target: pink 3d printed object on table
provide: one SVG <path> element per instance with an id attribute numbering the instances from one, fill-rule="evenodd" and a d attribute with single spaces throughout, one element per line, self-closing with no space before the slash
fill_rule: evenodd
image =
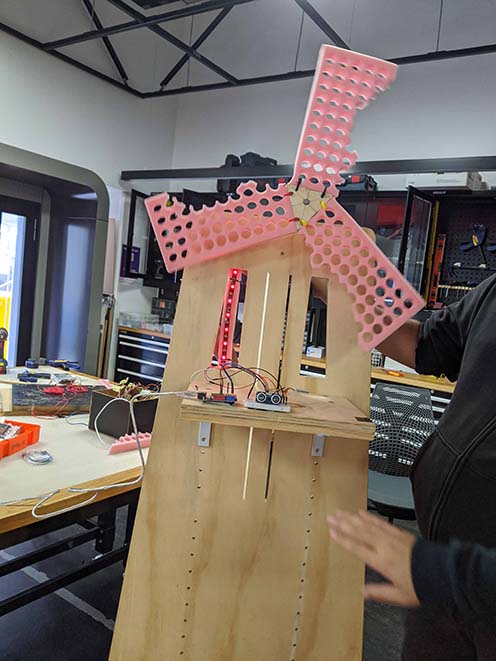
<path id="1" fill-rule="evenodd" d="M 138 449 L 135 432 L 131 434 L 126 434 L 122 436 L 111 445 L 109 449 L 109 454 L 114 454 Z M 151 442 L 151 434 L 147 432 L 145 433 L 139 432 L 138 435 L 139 442 L 142 449 L 150 447 Z"/>
<path id="2" fill-rule="evenodd" d="M 243 183 L 226 203 L 194 211 L 171 199 L 167 193 L 148 198 L 145 203 L 168 271 L 172 272 L 190 265 L 253 246 L 264 241 L 301 231 L 305 233 L 305 243 L 311 249 L 311 266 L 321 272 L 335 274 L 353 298 L 353 312 L 359 327 L 359 345 L 367 351 L 378 345 L 424 306 L 424 301 L 363 230 L 336 200 L 339 192 L 337 186 L 342 180 L 340 173 L 351 168 L 356 161 L 357 153 L 347 150 L 356 110 L 365 108 L 378 92 L 386 90 L 395 79 L 396 65 L 369 56 L 330 46 L 322 46 L 300 140 L 293 177 L 289 183 L 259 191 L 255 182 Z"/>

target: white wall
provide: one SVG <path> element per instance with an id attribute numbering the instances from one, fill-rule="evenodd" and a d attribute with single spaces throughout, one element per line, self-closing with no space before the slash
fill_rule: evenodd
<path id="1" fill-rule="evenodd" d="M 373 104 L 358 115 L 352 138 L 352 147 L 357 149 L 360 160 L 400 159 L 492 155 L 496 152 L 496 132 L 494 128 L 494 110 L 496 106 L 496 54 L 399 67 L 397 80 L 391 89 L 380 95 Z M 309 79 L 230 90 L 207 92 L 179 97 L 173 163 L 174 167 L 211 166 L 222 163 L 226 153 L 240 154 L 250 150 L 275 158 L 281 163 L 293 163 L 310 86 Z"/>
<path id="2" fill-rule="evenodd" d="M 0 87 L 3 96 L 0 141 L 15 146 L 93 170 L 109 185 L 119 185 L 120 170 L 165 167 L 171 162 L 175 119 L 176 99 L 164 99 L 144 101 L 116 88 L 2 33 L 0 37 Z"/>
<path id="3" fill-rule="evenodd" d="M 100 176 L 111 189 L 111 213 L 116 221 L 115 270 L 120 268 L 122 234 L 127 222 L 128 206 L 120 203 L 121 188 L 120 173 L 122 169 L 140 169 L 166 167 L 171 165 L 175 124 L 176 99 L 161 99 L 145 101 L 134 97 L 2 33 L 0 37 L 0 87 L 3 91 L 2 120 L 0 127 L 0 141 L 8 144 L 90 169 Z M 116 322 L 120 310 L 151 312 L 151 297 L 156 294 L 156 290 L 142 287 L 141 281 L 116 280 Z M 136 187 L 148 193 L 151 187 L 136 181 Z M 41 195 L 41 190 L 28 186 L 30 193 Z M 43 230 L 48 231 L 48 218 L 43 218 Z M 9 193 L 21 196 L 15 185 Z M 39 287 L 44 278 L 39 274 Z"/>

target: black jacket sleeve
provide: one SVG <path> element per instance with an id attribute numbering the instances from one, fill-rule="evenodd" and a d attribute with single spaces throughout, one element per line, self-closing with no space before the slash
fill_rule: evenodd
<path id="1" fill-rule="evenodd" d="M 463 618 L 472 620 L 476 618 L 493 619 L 496 615 L 496 550 L 491 550 L 475 544 L 461 543 L 455 540 L 448 545 L 443 545 L 419 539 L 413 548 L 412 557 L 412 575 L 415 591 L 421 604 L 430 607 L 442 608 L 454 612 L 458 612 Z"/>
<path id="2" fill-rule="evenodd" d="M 467 294 L 458 302 L 438 312 L 434 312 L 422 325 L 419 332 L 416 354 L 416 371 L 421 374 L 426 374 L 438 376 L 444 375 L 452 381 L 457 381 L 466 340 L 470 329 L 487 295 L 496 290 L 496 274 L 488 278 L 472 291 Z"/>

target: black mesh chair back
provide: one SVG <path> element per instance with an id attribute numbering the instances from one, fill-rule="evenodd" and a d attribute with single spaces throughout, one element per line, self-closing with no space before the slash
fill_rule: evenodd
<path id="1" fill-rule="evenodd" d="M 369 444 L 369 470 L 393 476 L 405 477 L 409 475 L 417 453 L 435 428 L 430 391 L 426 389 L 405 386 L 394 384 L 378 383 L 375 387 L 371 398 L 370 417 L 376 426 L 376 432 L 374 440 Z"/>

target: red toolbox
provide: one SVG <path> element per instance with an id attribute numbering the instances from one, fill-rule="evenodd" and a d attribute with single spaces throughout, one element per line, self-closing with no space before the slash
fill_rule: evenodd
<path id="1" fill-rule="evenodd" d="M 5 423 L 20 427 L 21 427 L 21 432 L 15 437 L 3 440 L 0 440 L 0 460 L 22 450 L 29 445 L 35 444 L 39 440 L 40 432 L 40 425 L 32 424 L 10 420 L 5 420 Z"/>

